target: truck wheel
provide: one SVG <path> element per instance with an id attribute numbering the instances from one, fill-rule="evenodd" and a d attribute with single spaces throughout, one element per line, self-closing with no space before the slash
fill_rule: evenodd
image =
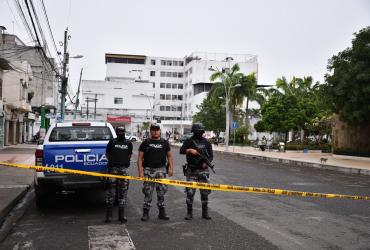
<path id="1" fill-rule="evenodd" d="M 137 140 L 134 138 L 132 138 L 131 141 L 134 142 Z"/>
<path id="2" fill-rule="evenodd" d="M 36 205 L 37 209 L 42 210 L 43 210 L 48 207 L 50 198 L 50 196 L 46 191 L 41 189 L 41 188 L 36 186 L 35 189 L 35 197 Z"/>

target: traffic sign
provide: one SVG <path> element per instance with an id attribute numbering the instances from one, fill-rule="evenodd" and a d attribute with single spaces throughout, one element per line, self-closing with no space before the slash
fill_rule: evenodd
<path id="1" fill-rule="evenodd" d="M 232 125 L 233 130 L 234 129 L 238 128 L 238 126 L 237 122 L 233 122 Z"/>

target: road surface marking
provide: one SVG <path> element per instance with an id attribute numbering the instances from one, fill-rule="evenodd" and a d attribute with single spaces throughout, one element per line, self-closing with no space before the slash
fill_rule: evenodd
<path id="1" fill-rule="evenodd" d="M 134 250 L 135 247 L 124 224 L 109 224 L 107 225 L 98 225 L 88 226 L 89 249 L 92 250 L 114 250 L 112 249 L 119 250 Z"/>

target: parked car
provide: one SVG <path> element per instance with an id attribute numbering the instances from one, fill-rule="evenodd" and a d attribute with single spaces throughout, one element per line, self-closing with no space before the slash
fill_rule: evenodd
<path id="1" fill-rule="evenodd" d="M 115 132 L 111 124 L 104 122 L 74 122 L 55 123 L 51 126 L 46 134 L 43 143 L 37 147 L 35 154 L 35 165 L 78 170 L 93 172 L 106 172 L 107 158 L 106 160 L 105 152 L 108 141 L 116 136 Z M 59 173 L 40 170 L 36 170 L 35 181 L 36 206 L 40 209 L 44 208 L 48 205 L 50 198 L 59 192 L 66 191 L 71 191 L 81 189 L 104 188 L 104 178 L 97 177 Z"/>
<path id="2" fill-rule="evenodd" d="M 125 136 L 126 139 L 131 141 L 132 142 L 138 141 L 140 139 L 136 136 L 134 135 L 131 135 L 131 133 L 127 132 L 126 131 Z"/>
<path id="3" fill-rule="evenodd" d="M 180 137 L 179 142 L 183 143 L 181 142 L 183 142 L 187 139 L 191 137 L 193 135 L 191 134 L 184 134 Z"/>

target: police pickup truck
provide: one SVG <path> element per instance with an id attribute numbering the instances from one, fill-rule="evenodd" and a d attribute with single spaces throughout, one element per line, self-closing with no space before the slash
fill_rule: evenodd
<path id="1" fill-rule="evenodd" d="M 42 145 L 39 145 L 35 153 L 35 157 L 36 165 L 78 170 L 97 172 L 106 172 L 107 160 L 105 154 L 106 145 L 111 138 L 116 137 L 115 132 L 111 124 L 104 122 L 85 122 L 73 121 L 53 124 L 49 129 L 46 135 Z M 57 192 L 81 189 L 101 188 L 103 185 L 103 179 L 97 177 L 78 175 L 57 173 L 48 171 L 36 170 L 35 183 L 36 205 L 41 209 L 46 207 L 50 200 Z"/>

